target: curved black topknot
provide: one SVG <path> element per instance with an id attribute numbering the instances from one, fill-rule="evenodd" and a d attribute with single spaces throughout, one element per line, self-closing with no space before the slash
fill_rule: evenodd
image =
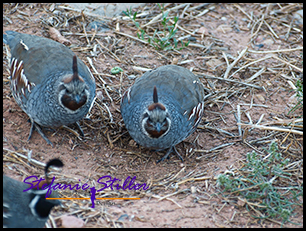
<path id="1" fill-rule="evenodd" d="M 154 103 L 158 103 L 158 99 L 157 90 L 156 86 L 154 86 L 153 95 L 153 101 Z"/>
<path id="2" fill-rule="evenodd" d="M 56 158 L 51 160 L 46 164 L 45 169 L 45 173 L 46 175 L 50 166 L 61 167 L 63 167 L 63 164 L 61 160 L 60 159 L 56 159 Z"/>
<path id="3" fill-rule="evenodd" d="M 73 63 L 72 67 L 73 73 L 73 78 L 71 79 L 75 80 L 78 80 L 79 79 L 78 74 L 78 73 L 77 58 L 75 54 L 73 57 Z"/>

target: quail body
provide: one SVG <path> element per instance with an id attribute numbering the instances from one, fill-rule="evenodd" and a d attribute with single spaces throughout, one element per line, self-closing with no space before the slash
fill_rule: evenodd
<path id="1" fill-rule="evenodd" d="M 49 144 L 53 144 L 45 137 L 39 126 L 48 127 L 57 127 L 76 123 L 86 115 L 93 103 L 95 95 L 95 81 L 88 67 L 67 47 L 59 43 L 49 39 L 33 35 L 25 34 L 12 31 L 7 31 L 3 36 L 3 42 L 9 45 L 11 53 L 10 68 L 10 78 L 12 94 L 17 103 L 21 108 L 30 118 L 32 124 L 29 139 L 34 129 L 35 128 Z"/>
<path id="2" fill-rule="evenodd" d="M 37 187 L 24 192 L 22 191 L 27 189 L 31 186 L 23 182 L 18 181 L 7 176 L 3 175 L 3 228 L 43 228 L 53 207 L 60 204 L 60 200 L 49 200 L 45 199 L 48 189 L 43 190 L 39 186 L 39 190 Z M 55 191 L 53 191 L 49 197 L 58 197 L 59 194 Z M 48 183 L 48 181 L 43 181 L 40 186 L 44 183 Z M 49 164 L 53 165 L 51 160 L 48 164 Z M 54 160 L 57 162 L 59 160 Z"/>
<path id="3" fill-rule="evenodd" d="M 198 77 L 188 70 L 182 67 L 174 65 L 167 65 L 147 72 L 135 81 L 135 82 L 124 94 L 121 101 L 121 112 L 126 128 L 133 139 L 139 144 L 145 147 L 157 150 L 169 149 L 166 155 L 159 161 L 163 161 L 173 151 L 183 160 L 177 151 L 175 145 L 181 142 L 194 132 L 202 117 L 204 109 L 204 88 Z"/>

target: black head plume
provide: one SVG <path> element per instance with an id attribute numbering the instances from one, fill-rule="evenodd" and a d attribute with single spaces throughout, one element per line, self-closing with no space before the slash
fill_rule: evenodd
<path id="1" fill-rule="evenodd" d="M 78 73 L 77 58 L 75 54 L 73 57 L 73 63 L 72 67 L 73 73 L 73 80 L 78 80 L 79 79 L 78 74 Z"/>
<path id="2" fill-rule="evenodd" d="M 46 165 L 45 168 L 45 174 L 47 182 L 48 182 L 48 171 L 50 166 L 61 167 L 63 167 L 64 166 L 61 160 L 55 158 L 55 159 L 50 160 Z"/>
<path id="3" fill-rule="evenodd" d="M 158 97 L 157 90 L 156 86 L 154 86 L 153 95 L 153 101 L 154 103 L 158 103 Z"/>

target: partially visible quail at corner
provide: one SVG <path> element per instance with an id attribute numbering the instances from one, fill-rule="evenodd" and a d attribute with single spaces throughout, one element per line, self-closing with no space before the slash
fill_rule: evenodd
<path id="1" fill-rule="evenodd" d="M 45 184 L 49 184 L 50 182 L 48 178 L 48 170 L 50 166 L 63 167 L 63 163 L 58 159 L 51 159 L 47 164 L 45 168 L 45 181 L 42 181 L 38 188 L 36 187 L 24 192 L 23 190 L 27 190 L 30 186 L 24 182 L 20 182 L 5 175 L 3 175 L 3 228 L 43 228 L 49 217 L 49 215 L 53 207 L 61 204 L 59 200 L 48 200 L 45 198 L 49 188 L 45 189 L 41 188 Z M 58 198 L 59 196 L 57 192 L 53 191 L 49 198 Z M 35 184 L 34 182 L 31 183 Z"/>
<path id="2" fill-rule="evenodd" d="M 6 31 L 3 35 L 3 42 L 9 46 L 11 52 L 10 69 L 10 74 L 11 92 L 16 102 L 29 117 L 31 122 L 31 128 L 28 140 L 30 139 L 34 129 L 36 129 L 49 145 L 53 145 L 42 131 L 40 126 L 47 127 L 59 127 L 63 125 L 77 124 L 82 134 L 84 133 L 78 123 L 88 112 L 93 103 L 95 95 L 95 81 L 88 67 L 67 47 L 59 43 L 49 39 L 33 35 L 25 34 L 12 31 Z"/>

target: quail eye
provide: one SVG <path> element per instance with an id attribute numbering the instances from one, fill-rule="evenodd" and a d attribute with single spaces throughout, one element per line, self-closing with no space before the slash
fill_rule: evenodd
<path id="1" fill-rule="evenodd" d="M 59 87 L 59 91 L 66 90 L 66 87 L 64 85 L 60 85 Z"/>
<path id="2" fill-rule="evenodd" d="M 69 88 L 66 88 L 66 92 L 69 94 L 73 93 L 72 92 Z"/>

